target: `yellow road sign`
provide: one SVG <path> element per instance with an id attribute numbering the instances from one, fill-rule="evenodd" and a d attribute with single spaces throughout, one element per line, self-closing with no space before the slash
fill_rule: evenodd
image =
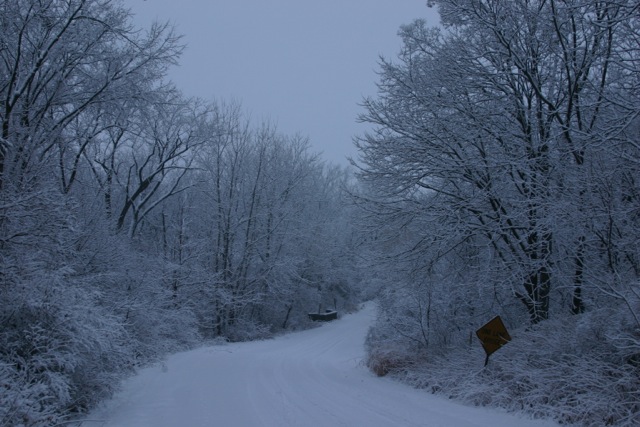
<path id="1" fill-rule="evenodd" d="M 511 340 L 511 338 L 506 329 L 499 315 L 484 325 L 476 331 L 476 334 L 480 340 L 487 355 L 487 357 L 496 351 L 505 344 Z"/>

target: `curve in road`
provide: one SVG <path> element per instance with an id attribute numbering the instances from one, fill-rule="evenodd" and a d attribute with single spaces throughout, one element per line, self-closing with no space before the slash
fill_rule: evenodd
<path id="1" fill-rule="evenodd" d="M 218 426 L 249 427 L 260 426 L 331 427 L 422 426 L 473 427 L 554 426 L 551 422 L 530 420 L 484 408 L 467 407 L 407 386 L 387 378 L 377 378 L 363 366 L 365 335 L 375 316 L 375 306 L 369 303 L 360 311 L 314 329 L 286 335 L 271 340 L 207 347 L 174 355 L 161 365 L 145 369 L 124 383 L 122 390 L 112 399 L 104 403 L 82 423 L 82 427 L 135 427 Z"/>

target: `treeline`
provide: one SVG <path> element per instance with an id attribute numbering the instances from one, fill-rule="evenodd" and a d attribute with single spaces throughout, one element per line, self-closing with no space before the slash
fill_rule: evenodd
<path id="1" fill-rule="evenodd" d="M 380 320 L 369 336 L 370 364 L 377 372 L 401 375 L 418 385 L 477 404 L 491 404 L 584 425 L 637 425 L 640 421 L 640 250 L 640 3 L 636 1 L 537 1 L 441 0 L 430 2 L 439 8 L 443 26 L 429 29 L 421 20 L 400 29 L 404 45 L 396 60 L 380 62 L 379 96 L 365 100 L 363 119 L 377 128 L 357 142 L 361 152 L 359 202 L 365 210 L 371 251 L 376 255 L 383 279 Z M 481 371 L 484 356 L 473 332 L 499 313 L 515 339 L 497 353 L 487 368 Z"/>
<path id="2" fill-rule="evenodd" d="M 0 5 L 0 357 L 0 425 L 46 426 L 59 424 L 108 395 L 126 373 L 171 351 L 195 345 L 206 339 L 245 340 L 266 337 L 280 330 L 307 326 L 307 313 L 319 306 L 348 308 L 353 304 L 358 282 L 350 210 L 345 208 L 343 190 L 350 178 L 344 169 L 325 165 L 312 153 L 305 137 L 282 135 L 272 124 L 251 122 L 238 105 L 187 98 L 166 79 L 167 69 L 178 61 L 183 45 L 170 26 L 157 23 L 145 31 L 132 26 L 129 12 L 116 0 L 1 0 Z"/>

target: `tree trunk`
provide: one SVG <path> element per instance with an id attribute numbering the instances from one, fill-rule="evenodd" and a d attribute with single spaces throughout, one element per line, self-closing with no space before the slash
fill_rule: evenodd
<path id="1" fill-rule="evenodd" d="M 287 308 L 287 310 L 285 318 L 282 325 L 282 329 L 286 329 L 287 325 L 293 306 L 293 304 L 289 304 Z"/>
<path id="2" fill-rule="evenodd" d="M 584 312 L 586 307 L 585 307 L 582 295 L 582 291 L 584 268 L 585 237 L 581 236 L 579 240 L 578 248 L 575 260 L 575 265 L 576 267 L 574 279 L 574 285 L 571 312 L 574 314 L 579 314 Z"/>

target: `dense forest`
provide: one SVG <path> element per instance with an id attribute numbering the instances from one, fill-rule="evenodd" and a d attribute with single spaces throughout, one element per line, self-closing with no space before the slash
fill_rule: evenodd
<path id="1" fill-rule="evenodd" d="M 383 288 L 380 299 L 381 315 L 368 340 L 371 367 L 382 374 L 390 371 L 418 386 L 478 405 L 494 405 L 584 425 L 640 425 L 640 21 L 640 1 L 550 0 L 443 0 L 430 2 L 441 13 L 441 28 L 428 28 L 421 20 L 400 28 L 403 47 L 397 58 L 380 63 L 379 95 L 365 100 L 362 118 L 377 128 L 356 141 L 361 153 L 359 200 L 368 230 L 371 253 L 377 256 Z M 482 370 L 483 353 L 473 332 L 497 314 L 501 316 L 513 337 Z"/>
<path id="2" fill-rule="evenodd" d="M 364 298 L 377 297 L 379 316 L 367 339 L 368 366 L 379 375 L 389 374 L 429 391 L 476 405 L 495 406 L 581 425 L 638 425 L 640 419 L 640 2 L 636 0 L 429 0 L 440 12 L 441 26 L 428 28 L 421 19 L 400 28 L 403 47 L 396 58 L 380 60 L 378 95 L 363 100 L 361 120 L 373 130 L 354 139 L 360 153 L 349 170 L 323 162 L 303 135 L 283 135 L 272 122 L 256 122 L 236 103 L 185 97 L 166 75 L 178 63 L 184 44 L 169 24 L 157 23 L 145 30 L 133 26 L 130 13 L 120 0 L 0 0 L 0 417 L 0 425 L 40 426 L 63 425 L 111 394 L 124 377 L 172 352 L 212 342 L 255 340 L 310 326 L 307 313 L 320 307 L 352 310 Z M 484 355 L 473 331 L 499 314 L 513 337 L 483 368 Z"/>
<path id="3" fill-rule="evenodd" d="M 108 0 L 4 0 L 0 2 L 0 288 L 0 425 L 42 426 L 59 424 L 108 395 L 125 375 L 167 353 L 212 340 L 247 340 L 267 337 L 282 330 L 308 327 L 307 313 L 321 307 L 351 309 L 356 301 L 358 278 L 355 255 L 356 238 L 345 202 L 349 177 L 345 169 L 322 163 L 302 135 L 282 135 L 272 123 L 252 123 L 239 104 L 186 98 L 166 77 L 167 70 L 178 62 L 183 46 L 171 26 L 159 23 L 145 30 L 132 27 L 130 14 L 121 2 Z"/>

